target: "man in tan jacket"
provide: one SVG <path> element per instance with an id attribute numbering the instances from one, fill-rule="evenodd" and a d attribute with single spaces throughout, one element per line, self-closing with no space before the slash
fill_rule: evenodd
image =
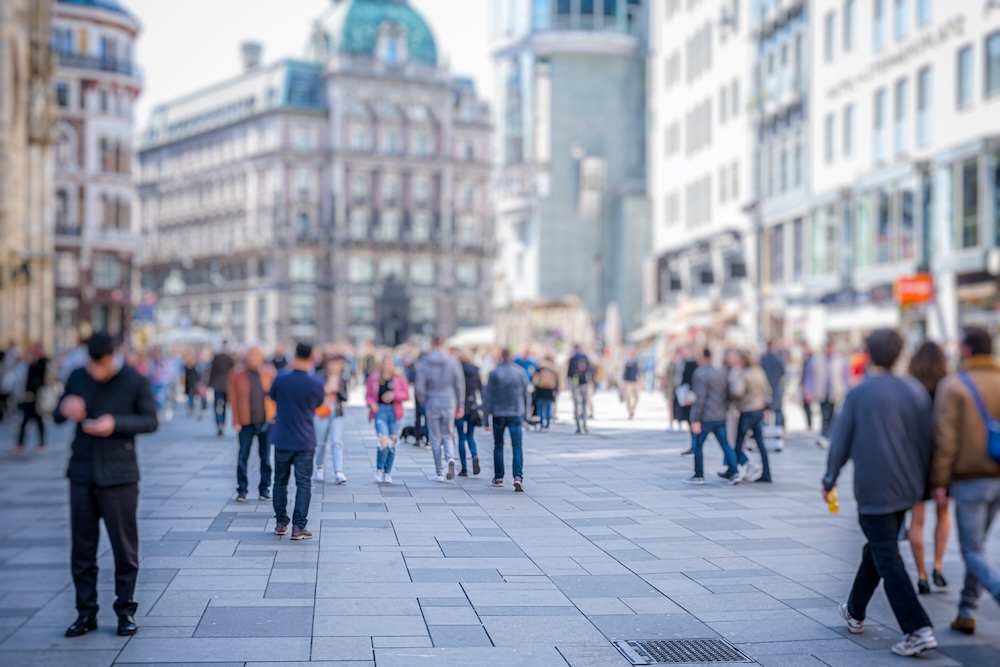
<path id="1" fill-rule="evenodd" d="M 233 428 L 237 431 L 240 448 L 237 469 L 237 502 L 246 502 L 248 490 L 247 465 L 254 437 L 257 436 L 261 477 L 259 487 L 259 501 L 271 501 L 270 489 L 272 481 L 272 470 L 270 462 L 270 445 L 268 432 L 276 414 L 275 404 L 268 396 L 276 374 L 273 368 L 264 365 L 264 356 L 260 347 L 251 347 L 247 353 L 245 363 L 233 369 L 229 374 L 228 383 L 229 399 L 231 403 Z"/>
<path id="2" fill-rule="evenodd" d="M 1000 569 L 991 563 L 986 553 L 985 545 L 989 529 L 1000 508 L 1000 465 L 987 454 L 987 429 L 967 382 L 971 382 L 993 419 L 1000 417 L 1000 365 L 992 357 L 992 339 L 986 330 L 971 327 L 964 330 L 961 348 L 962 362 L 959 375 L 946 379 L 938 391 L 935 408 L 935 444 L 930 475 L 932 494 L 939 506 L 947 507 L 949 485 L 954 504 L 961 549 L 966 566 L 965 584 L 961 595 L 958 617 L 951 625 L 952 629 L 967 634 L 974 634 L 978 600 L 984 586 L 1000 603 Z"/>

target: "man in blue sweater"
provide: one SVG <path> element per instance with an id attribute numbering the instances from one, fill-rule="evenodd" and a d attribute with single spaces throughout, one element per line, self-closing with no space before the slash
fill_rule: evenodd
<path id="1" fill-rule="evenodd" d="M 891 370 L 903 350 L 903 339 L 897 332 L 883 329 L 870 334 L 866 344 L 874 368 L 863 382 L 848 393 L 831 435 L 827 472 L 823 479 L 824 498 L 834 489 L 840 472 L 850 458 L 854 464 L 854 482 L 861 529 L 868 541 L 863 550 L 862 560 L 848 601 L 841 606 L 841 613 L 851 633 L 862 634 L 868 604 L 880 582 L 884 580 L 884 590 L 905 637 L 891 649 L 896 655 L 913 656 L 938 646 L 928 617 L 918 599 L 899 553 L 898 537 L 907 510 L 923 499 L 926 489 L 933 442 L 932 407 L 927 391 L 912 379 L 895 376 Z"/>
<path id="2" fill-rule="evenodd" d="M 505 474 L 504 467 L 504 432 L 509 429 L 512 443 L 514 487 L 516 492 L 523 492 L 523 452 L 522 447 L 523 429 L 522 425 L 530 400 L 528 377 L 520 365 L 513 361 L 510 350 L 504 349 L 501 354 L 502 360 L 500 365 L 490 374 L 484 396 L 484 413 L 488 419 L 492 418 L 492 423 L 494 430 L 494 470 L 493 487 L 503 487 Z"/>
<path id="3" fill-rule="evenodd" d="M 292 540 L 308 540 L 313 536 L 306 528 L 311 495 L 311 482 L 316 444 L 313 416 L 325 399 L 324 384 L 313 375 L 312 346 L 299 343 L 297 348 L 291 372 L 277 376 L 268 395 L 277 405 L 276 419 L 271 434 L 275 452 L 275 482 L 273 497 L 276 525 L 275 533 L 280 536 L 287 535 L 289 520 L 287 513 L 288 486 L 293 466 L 296 480 L 296 494 L 292 519 Z"/>

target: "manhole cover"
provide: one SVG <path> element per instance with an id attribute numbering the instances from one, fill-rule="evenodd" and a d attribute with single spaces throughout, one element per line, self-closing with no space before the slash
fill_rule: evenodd
<path id="1" fill-rule="evenodd" d="M 615 642 L 618 648 L 633 665 L 648 665 L 722 662 L 727 663 L 749 663 L 754 662 L 725 639 L 692 639 L 690 640 L 634 640 Z"/>

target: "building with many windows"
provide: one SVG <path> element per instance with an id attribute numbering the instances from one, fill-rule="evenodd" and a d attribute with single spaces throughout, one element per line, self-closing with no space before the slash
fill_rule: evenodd
<path id="1" fill-rule="evenodd" d="M 814 17 L 824 17 L 823 38 L 813 42 L 814 122 L 811 128 L 812 153 L 813 203 L 804 244 L 793 251 L 803 255 L 809 299 L 803 319 L 789 332 L 818 342 L 827 335 L 858 341 L 864 332 L 878 326 L 902 326 L 914 339 L 926 333 L 938 339 L 956 340 L 960 323 L 1000 324 L 1000 198 L 1000 9 L 993 3 L 965 0 L 945 3 L 938 0 L 820 0 L 811 4 Z M 936 298 L 926 303 L 904 307 L 896 297 L 899 278 L 930 273 Z"/>
<path id="2" fill-rule="evenodd" d="M 761 170 L 752 168 L 753 144 L 750 128 L 752 50 L 749 2 L 730 0 L 720 3 L 703 0 L 665 0 L 651 4 L 651 49 L 648 83 L 650 104 L 649 187 L 652 216 L 652 254 L 645 291 L 649 311 L 645 327 L 634 335 L 635 340 L 663 335 L 682 338 L 743 332 L 753 336 L 758 329 L 758 301 L 753 278 L 757 270 L 757 237 L 747 206 L 754 203 L 754 183 L 750 177 Z M 776 57 L 772 77 L 775 98 L 768 101 L 764 111 L 776 119 L 792 111 L 791 65 L 779 72 Z M 767 44 L 765 57 L 786 47 L 788 39 Z M 768 203 L 777 209 L 777 197 Z"/>
<path id="3" fill-rule="evenodd" d="M 141 91 L 141 76 L 133 55 L 139 28 L 137 20 L 115 0 L 60 0 L 53 4 L 52 46 L 56 63 L 54 90 L 58 113 L 54 147 L 54 187 L 55 243 L 54 266 L 56 349 L 65 349 L 74 344 L 78 333 L 86 337 L 91 331 L 106 330 L 114 335 L 127 336 L 132 315 L 133 271 L 140 241 L 132 214 L 135 196 L 131 164 L 134 105 Z"/>
<path id="4" fill-rule="evenodd" d="M 335 4 L 312 26 L 304 59 L 261 65 L 258 45 L 245 45 L 245 73 L 154 110 L 140 153 L 142 216 L 146 240 L 145 287 L 162 295 L 159 317 L 163 326 L 202 325 L 237 341 L 346 340 L 397 344 L 414 336 L 449 333 L 489 321 L 490 265 L 490 112 L 469 80 L 455 78 L 440 62 L 431 29 L 404 0 L 357 0 Z"/>
<path id="5" fill-rule="evenodd" d="M 51 144 L 54 113 L 51 89 L 52 64 L 49 44 L 52 4 L 46 0 L 4 0 L 0 5 L 0 335 L 25 349 L 29 342 L 40 341 L 50 350 L 53 341 L 52 260 L 52 183 Z"/>
<path id="6" fill-rule="evenodd" d="M 649 233 L 646 193 L 646 4 L 640 0 L 493 0 L 494 60 L 497 77 L 497 153 L 496 210 L 498 253 L 494 303 L 503 317 L 527 306 L 545 309 L 572 296 L 600 329 L 608 314 L 618 309 L 626 332 L 642 324 L 642 258 L 647 253 Z M 575 325 L 572 317 L 551 336 L 566 338 Z"/>

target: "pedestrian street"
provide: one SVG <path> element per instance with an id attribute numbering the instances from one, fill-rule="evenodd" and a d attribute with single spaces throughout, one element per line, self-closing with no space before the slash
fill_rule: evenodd
<path id="1" fill-rule="evenodd" d="M 707 485 L 696 488 L 682 483 L 692 473 L 688 434 L 666 432 L 662 396 L 643 393 L 636 421 L 628 422 L 617 396 L 601 394 L 589 435 L 574 436 L 569 401 L 561 397 L 558 420 L 548 434 L 525 434 L 525 493 L 491 487 L 492 434 L 476 431 L 483 474 L 437 484 L 430 450 L 400 444 L 391 486 L 372 482 L 377 439 L 360 404 L 347 409 L 345 485 L 315 483 L 309 525 L 314 539 L 296 542 L 275 535 L 271 503 L 236 503 L 236 438 L 230 429 L 219 439 L 209 416 L 199 421 L 182 413 L 137 444 L 142 469 L 137 634 L 132 638 L 116 636 L 111 551 L 102 537 L 99 630 L 72 640 L 62 634 L 75 615 L 69 556 L 66 462 L 70 432 L 55 428 L 48 454 L 15 457 L 9 453 L 11 423 L 0 426 L 0 510 L 6 530 L 0 537 L 0 664 L 4 667 L 95 667 L 151 665 L 405 667 L 413 666 L 626 667 L 631 664 L 615 646 L 617 641 L 725 639 L 760 666 L 771 667 L 907 665 L 888 650 L 901 636 L 882 591 L 873 598 L 863 635 L 850 635 L 838 613 L 860 560 L 861 537 L 847 471 L 840 489 L 840 513 L 831 515 L 819 492 L 826 454 L 807 438 L 791 437 L 784 451 L 772 456 L 774 483 L 730 486 L 716 476 L 722 457 L 715 443 L 706 446 Z M 941 647 L 920 657 L 919 665 L 1000 665 L 1000 608 L 984 595 L 975 637 L 950 632 L 964 571 L 954 535 L 943 568 L 950 587 L 920 598 L 934 623 Z M 989 553 L 1000 559 L 1000 540 L 994 530 Z M 915 575 L 908 547 L 901 545 L 911 575 Z M 258 480 L 257 466 L 250 465 L 251 486 Z"/>

